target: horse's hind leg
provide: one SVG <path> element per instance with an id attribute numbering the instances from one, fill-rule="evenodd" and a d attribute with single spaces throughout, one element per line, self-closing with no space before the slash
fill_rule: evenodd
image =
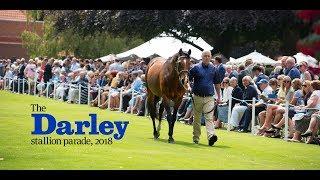
<path id="1" fill-rule="evenodd" d="M 150 92 L 148 92 L 147 103 L 148 110 L 150 114 L 151 120 L 152 118 L 153 128 L 153 135 L 156 140 L 159 136 L 158 135 L 158 133 L 156 129 L 155 121 L 157 113 L 156 112 L 156 104 L 159 98 L 155 98 L 157 97 Z"/>

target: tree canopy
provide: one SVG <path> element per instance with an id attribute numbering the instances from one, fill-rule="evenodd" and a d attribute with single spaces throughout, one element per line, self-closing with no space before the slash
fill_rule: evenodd
<path id="1" fill-rule="evenodd" d="M 299 37 L 306 34 L 301 27 L 302 22 L 295 15 L 296 11 L 290 10 L 68 10 L 58 11 L 50 10 L 48 11 L 43 11 L 44 16 L 48 16 L 52 17 L 57 32 L 61 32 L 70 29 L 84 35 L 93 34 L 96 32 L 107 32 L 116 35 L 124 34 L 129 37 L 139 37 L 147 41 L 163 32 L 165 32 L 185 42 L 192 44 L 192 42 L 188 42 L 187 37 L 192 36 L 197 37 L 201 37 L 214 47 L 214 51 L 219 52 L 227 56 L 231 56 L 236 57 L 253 50 L 252 48 L 261 47 L 257 51 L 270 53 L 267 47 L 277 45 L 278 49 L 272 53 L 295 54 L 296 49 L 295 44 Z"/>

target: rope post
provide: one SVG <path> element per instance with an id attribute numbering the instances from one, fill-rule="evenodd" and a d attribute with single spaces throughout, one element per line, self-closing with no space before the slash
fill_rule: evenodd
<path id="1" fill-rule="evenodd" d="M 20 79 L 18 77 L 18 90 L 17 92 L 19 95 L 20 91 Z"/>
<path id="2" fill-rule="evenodd" d="M 123 90 L 121 87 L 119 97 L 120 97 L 119 108 L 119 112 L 122 112 L 122 103 L 123 99 L 122 96 Z"/>
<path id="3" fill-rule="evenodd" d="M 12 82 L 12 92 L 14 93 L 15 84 L 14 80 L 15 81 L 13 77 Z"/>
<path id="4" fill-rule="evenodd" d="M 288 140 L 288 120 L 289 116 L 288 118 L 289 106 L 289 101 L 286 101 L 285 108 L 285 131 L 284 140 Z"/>
<path id="5" fill-rule="evenodd" d="M 34 83 L 33 91 L 33 95 L 36 96 L 37 90 L 37 80 L 35 80 Z"/>
<path id="6" fill-rule="evenodd" d="M 53 87 L 53 99 L 56 99 L 56 82 L 54 82 Z"/>
<path id="7" fill-rule="evenodd" d="M 4 82 L 3 90 L 6 90 L 6 78 L 5 77 L 3 78 Z"/>
<path id="8" fill-rule="evenodd" d="M 22 94 L 24 94 L 24 83 L 25 79 L 22 79 Z"/>
<path id="9" fill-rule="evenodd" d="M 46 84 L 47 85 L 46 88 L 46 96 L 48 99 L 49 89 L 49 85 L 50 85 L 48 81 Z"/>
<path id="10" fill-rule="evenodd" d="M 255 114 L 255 102 L 256 104 L 255 100 L 256 101 L 255 97 L 253 97 L 252 102 L 252 115 L 251 128 L 251 132 L 254 136 L 255 132 L 255 128 L 254 130 L 255 126 L 255 117 L 256 119 Z"/>
<path id="11" fill-rule="evenodd" d="M 37 84 L 37 80 L 35 80 L 34 85 L 34 96 L 36 96 L 36 92 Z"/>
<path id="12" fill-rule="evenodd" d="M 132 90 L 132 101 L 134 97 L 134 90 Z M 133 108 L 134 102 L 133 105 L 131 107 L 131 114 L 133 114 Z"/>
<path id="13" fill-rule="evenodd" d="M 78 104 L 81 104 L 81 84 L 79 84 L 79 93 L 78 100 Z"/>
<path id="14" fill-rule="evenodd" d="M 147 96 L 146 94 L 145 101 L 145 115 L 147 118 L 148 115 L 148 111 L 147 100 Z"/>
<path id="15" fill-rule="evenodd" d="M 111 100 L 110 102 L 111 96 L 111 87 L 110 87 L 108 95 L 108 108 L 110 111 Z"/>
<path id="16" fill-rule="evenodd" d="M 231 117 L 231 113 L 232 109 L 231 110 L 232 106 L 232 96 L 229 97 L 228 106 L 228 124 L 227 122 L 228 126 L 227 124 L 227 129 L 229 132 L 231 128 L 230 121 Z"/>
<path id="17" fill-rule="evenodd" d="M 101 88 L 99 84 L 98 86 L 98 108 L 100 105 L 100 88 Z"/>
<path id="18" fill-rule="evenodd" d="M 88 97 L 87 102 L 88 106 L 90 106 L 90 84 L 88 82 L 88 95 L 87 99 Z"/>
<path id="19" fill-rule="evenodd" d="M 30 96 L 31 92 L 31 83 L 32 82 L 28 81 L 28 93 Z"/>

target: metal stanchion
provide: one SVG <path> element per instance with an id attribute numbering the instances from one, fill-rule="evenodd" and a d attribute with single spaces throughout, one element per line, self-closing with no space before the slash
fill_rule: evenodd
<path id="1" fill-rule="evenodd" d="M 20 79 L 18 77 L 18 89 L 17 93 L 20 93 Z"/>
<path id="2" fill-rule="evenodd" d="M 289 116 L 288 118 L 289 106 L 289 101 L 286 101 L 285 108 L 285 131 L 284 140 L 288 140 L 288 120 Z"/>
<path id="3" fill-rule="evenodd" d="M 54 82 L 53 85 L 53 99 L 56 99 L 56 82 Z"/>
<path id="4" fill-rule="evenodd" d="M 13 77 L 12 81 L 12 85 L 13 85 L 12 90 L 13 94 L 14 92 L 15 88 L 14 90 L 15 86 L 15 82 L 13 81 L 15 81 Z"/>
<path id="5" fill-rule="evenodd" d="M 100 97 L 101 99 L 100 94 L 100 88 L 101 88 L 99 84 L 98 89 L 98 108 L 100 105 Z"/>
<path id="6" fill-rule="evenodd" d="M 37 80 L 35 80 L 34 85 L 34 96 L 36 96 L 36 92 L 37 84 Z"/>
<path id="7" fill-rule="evenodd" d="M 79 84 L 79 98 L 78 96 L 79 100 L 78 98 L 78 104 L 81 104 L 81 84 Z"/>
<path id="8" fill-rule="evenodd" d="M 48 99 L 49 87 L 50 83 L 48 82 L 44 84 L 48 85 L 46 87 L 46 96 Z"/>
<path id="9" fill-rule="evenodd" d="M 87 98 L 88 103 L 87 101 L 88 106 L 90 106 L 90 84 L 88 82 L 88 98 L 87 96 L 88 100 Z"/>
<path id="10" fill-rule="evenodd" d="M 227 129 L 229 132 L 231 128 L 230 121 L 231 117 L 231 113 L 232 109 L 231 111 L 232 105 L 232 96 L 229 97 L 228 106 L 228 118 Z"/>
<path id="11" fill-rule="evenodd" d="M 131 99 L 135 98 L 134 97 L 134 90 L 132 90 L 132 98 Z M 133 114 L 133 106 L 132 104 L 130 111 L 131 109 L 131 114 Z"/>
<path id="12" fill-rule="evenodd" d="M 123 99 L 122 94 L 123 94 L 123 90 L 121 87 L 119 96 L 120 98 L 119 111 L 120 112 L 122 112 L 122 103 Z"/>
<path id="13" fill-rule="evenodd" d="M 111 100 L 110 102 L 111 96 L 111 87 L 110 87 L 108 95 L 108 108 L 110 111 Z"/>
<path id="14" fill-rule="evenodd" d="M 30 96 L 31 92 L 31 83 L 32 82 L 28 81 L 28 93 Z"/>
<path id="15" fill-rule="evenodd" d="M 4 90 L 6 90 L 6 79 L 8 78 L 4 78 Z"/>
<path id="16" fill-rule="evenodd" d="M 25 90 L 25 79 L 22 79 L 23 84 L 22 82 L 23 85 L 22 90 L 22 94 L 24 94 Z"/>
<path id="17" fill-rule="evenodd" d="M 145 115 L 143 116 L 148 116 L 148 110 L 147 101 L 147 97 L 146 95 L 145 102 Z"/>
<path id="18" fill-rule="evenodd" d="M 255 128 L 254 130 L 255 126 L 255 117 L 256 119 L 255 114 L 255 101 L 256 101 L 255 97 L 253 97 L 252 102 L 252 114 L 251 129 L 251 133 L 254 134 L 255 134 Z"/>

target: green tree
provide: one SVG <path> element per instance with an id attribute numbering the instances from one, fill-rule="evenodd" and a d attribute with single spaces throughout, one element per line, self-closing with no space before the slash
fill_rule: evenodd
<path id="1" fill-rule="evenodd" d="M 302 22 L 295 17 L 295 11 L 291 10 L 82 10 L 78 11 L 45 11 L 44 15 L 53 17 L 54 25 L 59 33 L 71 28 L 76 32 L 83 34 L 92 34 L 96 32 L 108 32 L 115 35 L 125 34 L 129 37 L 139 36 L 146 41 L 163 32 L 165 32 L 187 43 L 194 44 L 186 39 L 190 36 L 202 37 L 218 51 L 228 57 L 235 47 L 243 46 L 248 43 L 257 41 L 265 47 L 272 46 L 277 40 L 280 45 L 278 51 L 284 54 L 291 54 L 296 52 L 295 43 L 299 36 L 305 32 L 299 28 Z M 268 49 L 263 49 L 268 53 Z M 234 54 L 240 56 L 244 54 Z M 201 50 L 201 47 L 195 46 Z"/>

